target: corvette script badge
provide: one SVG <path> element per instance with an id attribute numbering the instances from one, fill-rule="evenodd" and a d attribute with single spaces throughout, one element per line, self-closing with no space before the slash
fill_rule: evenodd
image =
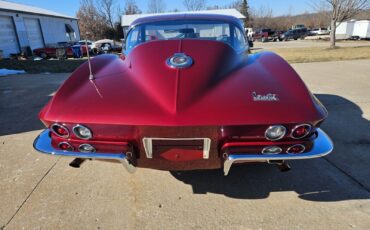
<path id="1" fill-rule="evenodd" d="M 253 92 L 252 95 L 254 101 L 279 101 L 278 95 L 276 94 L 269 93 L 264 95 L 258 94 L 255 92 Z"/>

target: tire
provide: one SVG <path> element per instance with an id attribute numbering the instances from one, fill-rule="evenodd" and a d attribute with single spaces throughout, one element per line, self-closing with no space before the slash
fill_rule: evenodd
<path id="1" fill-rule="evenodd" d="M 98 52 L 97 48 L 93 48 L 91 51 L 92 56 L 93 55 L 97 55 L 98 53 Z"/>
<path id="2" fill-rule="evenodd" d="M 41 52 L 39 56 L 43 59 L 47 59 L 48 57 L 46 53 L 44 52 L 42 52 L 42 54 Z"/>
<path id="3" fill-rule="evenodd" d="M 261 42 L 264 42 L 262 43 L 267 42 L 267 40 L 264 36 L 261 40 Z"/>

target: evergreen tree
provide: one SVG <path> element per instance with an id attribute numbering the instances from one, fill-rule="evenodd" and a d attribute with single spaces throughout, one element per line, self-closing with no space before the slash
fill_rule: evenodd
<path id="1" fill-rule="evenodd" d="M 246 27 L 250 27 L 250 23 L 249 8 L 247 0 L 243 0 L 243 2 L 242 2 L 240 10 L 242 14 L 246 17 L 244 20 L 244 26 Z"/>

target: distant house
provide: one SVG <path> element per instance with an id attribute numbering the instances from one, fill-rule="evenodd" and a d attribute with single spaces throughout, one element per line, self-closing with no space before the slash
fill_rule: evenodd
<path id="1" fill-rule="evenodd" d="M 122 16 L 121 21 L 121 25 L 123 28 L 123 30 L 127 30 L 131 23 L 137 19 L 143 17 L 147 17 L 157 15 L 162 15 L 183 14 L 219 14 L 224 15 L 233 16 L 240 19 L 240 20 L 245 19 L 245 16 L 235 9 L 218 9 L 216 10 L 193 11 L 175 12 L 162 13 L 146 14 L 123 15 Z"/>
<path id="2" fill-rule="evenodd" d="M 27 47 L 32 49 L 40 48 L 60 42 L 72 41 L 76 41 L 80 40 L 80 36 L 77 18 L 68 16 L 44 9 L 0 0 L 0 51 L 1 49 L 4 57 L 8 57 L 12 54 L 19 53 Z"/>

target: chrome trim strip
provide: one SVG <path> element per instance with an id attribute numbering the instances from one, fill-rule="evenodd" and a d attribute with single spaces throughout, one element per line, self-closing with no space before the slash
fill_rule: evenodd
<path id="1" fill-rule="evenodd" d="M 143 140 L 143 144 L 146 154 L 147 158 L 152 159 L 153 157 L 153 148 L 152 141 L 155 140 L 203 140 L 203 159 L 208 159 L 211 145 L 211 139 L 209 138 L 154 138 L 144 137 Z"/>
<path id="2" fill-rule="evenodd" d="M 125 153 L 86 153 L 70 151 L 65 151 L 56 149 L 52 147 L 51 142 L 51 138 L 49 134 L 51 131 L 48 129 L 46 129 L 36 138 L 33 144 L 34 149 L 44 154 L 51 155 L 79 158 L 90 159 L 94 159 L 115 160 L 120 161 L 130 173 L 134 172 L 136 168 L 127 158 Z"/>
<path id="3" fill-rule="evenodd" d="M 327 155 L 332 152 L 333 148 L 333 143 L 329 136 L 322 130 L 319 127 L 317 130 L 317 136 L 314 141 L 312 149 L 308 152 L 299 154 L 284 154 L 270 155 L 252 154 L 248 154 L 236 155 L 225 153 L 227 157 L 224 163 L 224 175 L 227 176 L 233 163 L 243 161 L 249 161 L 253 162 L 257 161 L 261 161 L 263 162 L 273 160 L 293 160 L 308 159 L 322 157 Z"/>

